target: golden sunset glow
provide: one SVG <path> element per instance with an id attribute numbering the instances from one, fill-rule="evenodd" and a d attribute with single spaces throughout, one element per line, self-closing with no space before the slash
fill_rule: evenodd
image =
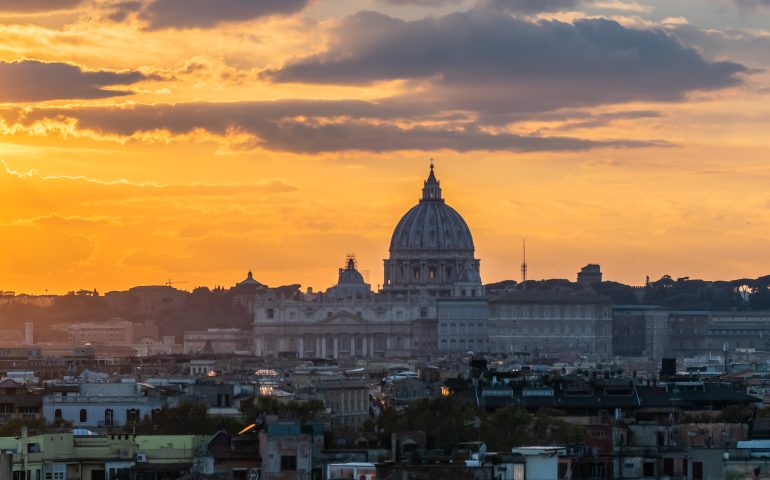
<path id="1" fill-rule="evenodd" d="M 0 289 L 35 294 L 93 288 L 104 291 L 177 280 L 180 288 L 236 284 L 250 268 L 259 281 L 273 286 L 295 283 L 322 289 L 334 283 L 346 254 L 354 254 L 373 287 L 382 283 L 382 264 L 395 223 L 416 202 L 432 157 L 447 203 L 462 213 L 473 233 L 484 283 L 518 278 L 522 239 L 526 238 L 530 278 L 570 278 L 586 263 L 601 263 L 606 279 L 638 284 L 665 274 L 712 279 L 754 277 L 770 273 L 770 4 L 732 0 L 553 1 L 539 11 L 526 1 L 380 0 L 345 2 L 333 0 L 236 1 L 196 0 L 194 9 L 179 0 L 30 2 L 28 7 L 0 4 Z"/>

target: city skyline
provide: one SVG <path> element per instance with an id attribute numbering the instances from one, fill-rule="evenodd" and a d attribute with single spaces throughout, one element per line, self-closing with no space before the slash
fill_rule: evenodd
<path id="1" fill-rule="evenodd" d="M 485 283 L 519 278 L 522 239 L 526 238 L 529 278 L 572 278 L 585 263 L 600 263 L 607 279 L 638 285 L 666 274 L 707 279 L 753 278 L 770 273 L 770 257 L 763 251 L 770 236 L 766 124 L 770 121 L 770 9 L 765 2 L 718 0 L 658 1 L 374 0 L 352 4 L 330 0 L 270 2 L 198 1 L 194 10 L 175 0 L 0 3 L 0 192 L 0 289 L 36 294 L 92 287 L 104 291 L 177 280 L 182 288 L 236 284 L 251 269 L 256 279 L 272 286 L 295 283 L 321 290 L 333 284 L 347 254 L 354 254 L 373 287 L 382 284 L 382 265 L 396 221 L 418 200 L 430 157 L 434 159 L 446 200 L 469 222 Z"/>

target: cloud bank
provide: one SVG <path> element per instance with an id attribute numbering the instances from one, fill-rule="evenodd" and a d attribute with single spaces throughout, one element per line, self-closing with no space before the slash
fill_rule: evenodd
<path id="1" fill-rule="evenodd" d="M 695 90 L 714 90 L 741 84 L 740 74 L 748 70 L 743 65 L 728 61 L 710 61 L 669 33 L 660 29 L 632 29 L 607 19 L 579 20 L 572 24 L 556 21 L 529 22 L 476 7 L 471 11 L 407 21 L 372 12 L 362 12 L 346 18 L 332 33 L 331 45 L 323 52 L 288 62 L 281 68 L 263 71 L 263 77 L 272 81 L 314 84 L 369 84 L 380 81 L 403 80 L 412 82 L 420 98 L 431 98 L 449 108 L 487 112 L 522 111 L 532 112 L 554 110 L 567 107 L 588 106 L 638 101 L 678 101 Z"/>
<path id="2" fill-rule="evenodd" d="M 172 28 L 180 29 L 195 28 L 211 28 L 223 23 L 246 21 L 276 15 L 287 15 L 299 12 L 309 4 L 310 0 L 147 0 L 143 1 L 131 0 L 118 3 L 111 7 L 110 18 L 115 21 L 123 21 L 130 16 L 135 15 L 137 19 L 144 23 L 147 29 L 152 30 Z"/>
<path id="3" fill-rule="evenodd" d="M 29 129 L 38 133 L 55 134 L 59 128 L 72 134 L 73 121 L 75 132 L 98 139 L 113 140 L 173 141 L 197 136 L 205 141 L 221 141 L 242 149 L 260 148 L 298 153 L 321 153 L 339 151 L 387 152 L 408 150 L 497 151 L 576 151 L 597 148 L 629 148 L 666 145 L 665 143 L 618 139 L 592 140 L 562 136 L 525 135 L 504 130 L 492 131 L 472 121 L 458 122 L 434 122 L 428 125 L 412 122 L 406 116 L 429 117 L 428 112 L 422 112 L 415 106 L 380 104 L 361 101 L 332 101 L 295 100 L 289 101 L 214 103 L 199 102 L 175 104 L 136 105 L 121 107 L 44 108 L 28 110 L 5 110 L 0 115 L 9 130 Z M 63 122 L 64 127 L 57 127 L 57 122 Z"/>
<path id="4" fill-rule="evenodd" d="M 64 10 L 73 8 L 82 4 L 85 0 L 0 0 L 0 12 L 23 13 L 31 13 L 58 10 Z"/>
<path id="5" fill-rule="evenodd" d="M 107 89 L 105 87 L 134 84 L 145 79 L 143 74 L 135 71 L 123 72 L 105 71 L 84 71 L 78 66 L 66 63 L 52 62 L 44 62 L 33 60 L 23 60 L 14 62 L 0 62 L 0 102 L 33 102 L 60 99 L 93 99 L 129 95 L 131 91 Z"/>

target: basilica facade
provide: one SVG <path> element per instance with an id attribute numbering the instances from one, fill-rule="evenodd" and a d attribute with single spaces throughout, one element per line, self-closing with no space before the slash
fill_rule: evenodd
<path id="1" fill-rule="evenodd" d="M 480 272 L 480 262 L 475 257 L 475 249 L 471 232 L 461 215 L 444 201 L 440 185 L 431 163 L 429 174 L 423 185 L 421 199 L 398 221 L 391 238 L 389 256 L 384 262 L 384 285 L 380 291 L 374 292 L 358 270 L 354 258 L 349 258 L 340 270 L 337 284 L 321 293 L 296 293 L 287 297 L 269 289 L 260 290 L 253 305 L 254 317 L 253 342 L 255 355 L 300 358 L 372 358 L 428 354 L 441 350 L 465 348 L 470 345 L 480 351 L 485 350 L 486 326 L 486 306 Z M 442 330 L 441 343 L 439 339 L 439 315 L 454 319 L 455 324 L 473 325 L 472 330 Z"/>

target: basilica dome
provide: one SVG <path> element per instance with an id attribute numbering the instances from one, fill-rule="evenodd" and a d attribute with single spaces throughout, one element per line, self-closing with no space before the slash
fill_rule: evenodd
<path id="1" fill-rule="evenodd" d="M 483 289 L 479 272 L 479 260 L 474 258 L 474 244 L 470 229 L 459 213 L 445 203 L 431 162 L 429 177 L 424 182 L 422 196 L 418 204 L 409 210 L 399 221 L 391 238 L 389 258 L 384 261 L 384 290 L 400 294 L 415 292 L 427 292 L 436 296 L 470 296 L 482 295 Z"/>
<path id="2" fill-rule="evenodd" d="M 470 230 L 465 221 L 458 212 L 446 204 L 441 196 L 440 184 L 434 175 L 434 168 L 431 163 L 429 178 L 424 182 L 423 195 L 418 204 L 409 210 L 398 223 L 391 238 L 390 249 L 391 257 L 400 253 L 414 253 L 418 251 L 437 251 L 474 252 L 474 244 Z"/>

